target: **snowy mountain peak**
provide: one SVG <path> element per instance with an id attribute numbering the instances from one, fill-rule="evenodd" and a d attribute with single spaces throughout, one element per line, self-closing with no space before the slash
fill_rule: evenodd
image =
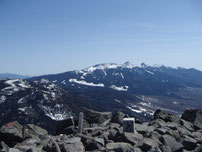
<path id="1" fill-rule="evenodd" d="M 146 63 L 142 63 L 140 64 L 141 68 L 143 68 L 144 69 L 148 67 L 150 65 L 144 64 Z"/>
<path id="2" fill-rule="evenodd" d="M 87 68 L 83 69 L 82 72 L 86 72 L 91 73 L 96 70 L 102 70 L 111 69 L 115 69 L 120 67 L 121 68 L 130 68 L 130 69 L 135 67 L 132 63 L 128 62 L 126 62 L 123 64 L 110 63 L 102 64 L 98 64 L 94 66 Z"/>
<path id="3" fill-rule="evenodd" d="M 132 63 L 128 62 L 126 62 L 120 66 L 124 67 L 122 68 L 130 68 L 131 69 L 135 67 Z"/>

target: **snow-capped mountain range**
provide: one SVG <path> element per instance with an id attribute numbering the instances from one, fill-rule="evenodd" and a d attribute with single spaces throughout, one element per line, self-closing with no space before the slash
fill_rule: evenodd
<path id="1" fill-rule="evenodd" d="M 59 74 L 45 75 L 37 77 L 33 77 L 26 80 L 14 79 L 13 80 L 9 79 L 0 80 L 0 122 L 5 123 L 6 121 L 17 120 L 22 123 L 34 123 L 51 131 L 50 125 L 46 126 L 46 124 L 54 124 L 69 117 L 75 117 L 84 107 L 100 111 L 122 111 L 142 120 L 147 120 L 152 118 L 155 110 L 160 109 L 181 115 L 179 114 L 188 108 L 195 108 L 202 109 L 202 72 L 196 69 L 174 68 L 163 66 L 150 66 L 143 63 L 139 66 L 135 66 L 128 62 L 121 64 L 110 63 L 106 64 L 98 64 L 94 66 L 86 68 L 82 70 L 71 71 Z"/>
<path id="2" fill-rule="evenodd" d="M 202 104 L 199 104 L 202 98 L 202 72 L 195 69 L 187 69 L 178 67 L 178 68 L 167 67 L 163 65 L 159 66 L 159 65 L 150 66 L 143 63 L 139 66 L 135 66 L 127 61 L 126 63 L 122 64 L 111 63 L 103 64 L 99 64 L 77 71 L 72 71 L 59 74 L 47 75 L 32 78 L 31 80 L 39 80 L 42 78 L 50 80 L 52 82 L 72 91 L 78 95 L 83 96 L 91 101 L 95 101 L 91 104 L 100 103 L 97 107 L 100 107 L 101 110 L 112 109 L 110 104 L 114 105 L 110 102 L 114 102 L 120 106 L 125 107 L 137 114 L 145 116 L 152 116 L 153 112 L 158 108 L 162 108 L 162 109 L 180 114 L 184 109 L 192 107 L 202 108 Z M 103 107 L 99 106 L 103 104 Z"/>

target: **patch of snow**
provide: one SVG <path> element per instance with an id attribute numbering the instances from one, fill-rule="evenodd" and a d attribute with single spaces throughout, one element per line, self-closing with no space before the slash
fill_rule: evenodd
<path id="1" fill-rule="evenodd" d="M 124 78 L 124 77 L 122 73 L 120 74 L 122 78 L 123 80 Z"/>
<path id="2" fill-rule="evenodd" d="M 18 104 L 24 103 L 25 100 L 26 102 L 25 98 L 22 98 L 18 100 Z"/>
<path id="3" fill-rule="evenodd" d="M 60 83 L 65 84 L 66 84 L 65 80 L 64 80 Z"/>
<path id="4" fill-rule="evenodd" d="M 30 88 L 31 86 L 30 85 L 25 83 L 26 82 L 21 81 L 18 85 L 23 88 Z"/>
<path id="5" fill-rule="evenodd" d="M 46 94 L 43 94 L 44 99 L 47 100 L 49 99 Z"/>
<path id="6" fill-rule="evenodd" d="M 2 95 L 0 98 L 0 104 L 4 103 L 6 100 L 7 99 L 6 96 Z"/>
<path id="7" fill-rule="evenodd" d="M 114 85 L 111 85 L 110 88 L 118 91 L 127 91 L 128 90 L 128 86 L 122 87 L 124 86 L 118 87 Z"/>
<path id="8" fill-rule="evenodd" d="M 45 79 L 42 79 L 41 78 L 40 83 L 45 84 L 49 83 L 49 80 Z"/>
<path id="9" fill-rule="evenodd" d="M 44 114 L 49 117 L 53 120 L 59 121 L 64 120 L 67 118 L 62 115 L 64 114 L 57 114 L 49 113 Z"/>
<path id="10" fill-rule="evenodd" d="M 25 112 L 27 108 L 28 107 L 22 107 L 24 108 L 19 108 L 17 109 L 23 112 Z"/>
<path id="11" fill-rule="evenodd" d="M 116 99 L 113 100 L 117 102 L 119 103 L 122 103 L 120 100 Z"/>
<path id="12" fill-rule="evenodd" d="M 71 79 L 69 79 L 69 82 L 77 83 L 83 85 L 91 86 L 98 87 L 104 87 L 104 84 L 98 83 L 100 84 L 95 84 L 91 82 L 87 82 L 83 80 Z"/>
<path id="13" fill-rule="evenodd" d="M 85 77 L 83 76 L 79 77 L 82 79 L 85 79 Z"/>
<path id="14" fill-rule="evenodd" d="M 146 72 L 152 75 L 154 75 L 154 73 L 150 71 L 146 70 L 145 69 Z"/>
<path id="15" fill-rule="evenodd" d="M 50 90 L 55 88 L 57 86 L 55 84 L 51 84 L 46 87 Z"/>
<path id="16" fill-rule="evenodd" d="M 51 82 L 53 82 L 54 83 L 58 81 L 56 80 L 55 80 Z"/>
<path id="17" fill-rule="evenodd" d="M 131 69 L 135 67 L 134 65 L 129 62 L 126 62 L 120 66 L 123 68 L 127 68 Z"/>
<path id="18" fill-rule="evenodd" d="M 31 86 L 27 83 L 19 79 L 13 79 L 11 80 L 6 80 L 4 83 L 8 85 L 9 85 L 9 86 L 2 89 L 0 90 L 3 91 L 8 95 L 12 95 L 14 92 L 18 92 L 20 90 L 25 90 L 26 88 L 30 88 Z"/>
<path id="19" fill-rule="evenodd" d="M 127 106 L 127 108 L 134 112 L 138 113 L 142 113 L 142 111 L 140 110 L 130 108 L 132 107 Z"/>
<path id="20" fill-rule="evenodd" d="M 60 120 L 64 120 L 70 117 L 71 116 L 73 116 L 69 113 L 64 112 L 66 111 L 61 110 L 61 109 L 60 105 L 56 104 L 54 108 L 53 108 L 46 106 L 41 106 L 43 110 L 45 113 L 45 115 L 49 117 L 53 120 L 60 121 Z"/>

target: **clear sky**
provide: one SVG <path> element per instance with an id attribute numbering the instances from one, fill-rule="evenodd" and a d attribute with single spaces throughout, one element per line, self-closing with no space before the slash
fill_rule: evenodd
<path id="1" fill-rule="evenodd" d="M 0 73 L 7 72 L 28 75 L 37 75 L 62 72 L 81 69 L 99 63 L 110 63 L 108 62 L 122 63 L 128 61 L 136 65 L 142 62 L 149 64 L 162 64 L 174 67 L 181 66 L 189 68 L 192 67 L 202 70 L 202 0 L 0 0 Z"/>

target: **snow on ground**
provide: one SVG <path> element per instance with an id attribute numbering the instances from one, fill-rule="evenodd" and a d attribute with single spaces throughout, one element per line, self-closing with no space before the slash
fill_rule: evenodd
<path id="1" fill-rule="evenodd" d="M 123 80 L 124 78 L 124 77 L 122 73 L 120 74 L 122 78 Z"/>
<path id="2" fill-rule="evenodd" d="M 128 86 L 125 86 L 123 87 L 124 86 L 118 87 L 114 85 L 111 85 L 110 88 L 118 91 L 127 91 L 128 90 Z"/>
<path id="3" fill-rule="evenodd" d="M 48 87 L 46 88 L 50 90 L 55 88 L 57 86 L 55 84 L 51 84 L 47 86 Z"/>
<path id="4" fill-rule="evenodd" d="M 54 108 L 48 107 L 49 106 L 44 106 L 42 105 L 41 107 L 45 113 L 45 115 L 49 117 L 53 120 L 60 121 L 60 120 L 64 120 L 70 117 L 71 116 L 72 116 L 71 114 L 61 110 L 61 108 L 60 110 L 61 106 L 57 104 L 56 104 Z"/>
<path id="5" fill-rule="evenodd" d="M 23 112 L 25 112 L 27 108 L 28 107 L 22 107 L 24 108 L 19 108 L 17 109 Z"/>
<path id="6" fill-rule="evenodd" d="M 146 70 L 145 69 L 146 72 L 152 75 L 154 75 L 154 73 L 150 71 Z"/>
<path id="7" fill-rule="evenodd" d="M 24 89 L 32 87 L 28 84 L 29 83 L 23 81 L 19 79 L 14 79 L 10 80 L 6 80 L 4 83 L 8 85 L 9 85 L 9 86 L 2 89 L 0 90 L 3 91 L 8 95 L 12 95 L 14 92 L 18 92 L 20 90 L 26 90 Z"/>
<path id="8" fill-rule="evenodd" d="M 100 84 L 95 84 L 91 82 L 87 82 L 83 80 L 71 79 L 69 79 L 69 82 L 73 83 L 71 82 L 76 83 L 83 85 L 91 86 L 98 87 L 104 87 L 104 84 L 98 83 Z"/>
<path id="9" fill-rule="evenodd" d="M 113 100 L 117 102 L 119 103 L 122 103 L 120 100 L 116 99 Z"/>
<path id="10" fill-rule="evenodd" d="M 60 83 L 65 84 L 66 84 L 65 80 L 64 80 Z"/>
<path id="11" fill-rule="evenodd" d="M 142 111 L 140 110 L 130 108 L 132 107 L 127 106 L 127 108 L 134 112 L 138 113 L 142 113 Z"/>
<path id="12" fill-rule="evenodd" d="M 5 102 L 7 98 L 5 97 L 7 96 L 2 95 L 0 98 L 0 104 Z"/>

